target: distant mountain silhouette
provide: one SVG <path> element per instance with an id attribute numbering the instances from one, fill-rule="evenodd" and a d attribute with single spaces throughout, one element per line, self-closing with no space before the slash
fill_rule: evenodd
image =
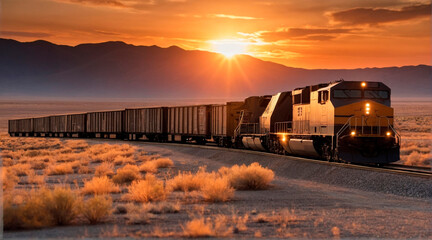
<path id="1" fill-rule="evenodd" d="M 364 80 L 385 82 L 392 90 L 394 97 L 430 97 L 432 92 L 432 67 L 427 65 L 382 68 L 371 68 L 347 70 L 332 70 L 320 69 L 312 70 L 288 67 L 276 63 L 263 61 L 247 55 L 236 56 L 235 60 L 228 61 L 220 54 L 210 52 L 184 50 L 178 47 L 161 48 L 157 46 L 135 46 L 120 42 L 109 42 L 94 44 L 82 44 L 74 47 L 54 44 L 42 40 L 25 43 L 7 39 L 0 39 L 0 96 L 15 96 L 96 97 L 172 98 L 211 98 L 236 97 L 270 94 L 312 84 L 332 81 L 340 79 L 360 81 Z"/>

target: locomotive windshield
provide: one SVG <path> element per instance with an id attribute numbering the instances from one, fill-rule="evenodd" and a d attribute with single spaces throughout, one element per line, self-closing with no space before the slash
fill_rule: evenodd
<path id="1" fill-rule="evenodd" d="M 380 90 L 364 90 L 362 93 L 362 90 L 356 89 L 338 89 L 333 91 L 333 96 L 336 98 L 351 99 L 356 98 L 377 99 L 388 99 L 389 97 L 389 93 L 388 91 Z"/>
<path id="2" fill-rule="evenodd" d="M 388 91 L 376 90 L 365 90 L 364 92 L 364 96 L 365 98 L 380 99 L 387 99 L 389 98 L 389 94 Z"/>
<path id="3" fill-rule="evenodd" d="M 337 98 L 361 98 L 361 90 L 357 90 L 347 89 L 345 90 L 334 90 L 334 97 Z"/>

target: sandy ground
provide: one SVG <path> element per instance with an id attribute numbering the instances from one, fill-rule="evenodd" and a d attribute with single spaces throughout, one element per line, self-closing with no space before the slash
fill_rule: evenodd
<path id="1" fill-rule="evenodd" d="M 134 225 L 126 225 L 123 214 L 115 214 L 103 224 L 88 226 L 71 226 L 22 231 L 9 231 L 4 233 L 4 238 L 30 239 L 35 238 L 88 238 L 111 237 L 148 237 L 152 235 L 181 237 L 182 225 L 194 216 L 201 215 L 206 218 L 222 214 L 229 216 L 243 217 L 247 216 L 246 228 L 234 230 L 228 237 L 235 238 L 250 238 L 262 236 L 262 238 L 298 238 L 317 239 L 340 238 L 344 239 L 363 238 L 413 238 L 428 239 L 432 238 L 432 211 L 431 198 L 432 180 L 391 174 L 376 173 L 307 161 L 300 161 L 293 157 L 251 153 L 187 146 L 134 142 L 134 144 L 148 151 L 172 158 L 175 165 L 161 174 L 168 176 L 180 170 L 196 171 L 199 166 L 207 166 L 208 171 L 216 170 L 223 166 L 256 162 L 275 171 L 276 176 L 271 189 L 259 191 L 236 191 L 234 200 L 226 203 L 206 203 L 194 197 L 185 198 L 182 193 L 171 194 L 169 201 L 179 201 L 182 207 L 179 213 L 159 214 L 152 216 L 148 224 Z M 90 143 L 108 142 L 113 143 L 125 143 L 118 141 L 89 140 Z M 71 182 L 75 179 L 80 179 L 84 176 L 75 174 L 67 177 Z M 277 221 L 266 221 L 281 216 L 285 219 Z M 121 203 L 118 197 L 114 196 L 114 205 Z M 163 234 L 155 234 L 159 228 Z M 266 216 L 263 220 L 260 216 Z"/>

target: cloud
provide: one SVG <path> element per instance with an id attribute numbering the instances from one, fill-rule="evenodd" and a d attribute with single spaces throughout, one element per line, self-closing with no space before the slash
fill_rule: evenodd
<path id="1" fill-rule="evenodd" d="M 30 32 L 12 31 L 0 31 L 0 35 L 3 36 L 7 36 L 24 37 L 40 38 L 52 36 L 51 34 L 39 32 Z"/>
<path id="2" fill-rule="evenodd" d="M 103 5 L 119 7 L 126 7 L 126 5 L 120 0 L 70 0 L 70 2 L 77 3 L 87 3 L 95 5 Z"/>
<path id="3" fill-rule="evenodd" d="M 328 40 L 335 38 L 337 35 L 351 33 L 354 29 L 349 29 L 339 28 L 335 29 L 321 28 L 285 28 L 280 30 L 276 31 L 261 32 L 260 35 L 263 40 L 268 42 L 269 40 L 270 42 L 293 39 L 294 40 L 317 40 L 321 41 Z"/>
<path id="4" fill-rule="evenodd" d="M 249 20 L 253 20 L 260 19 L 262 18 L 258 18 L 246 16 L 226 15 L 228 14 L 215 14 L 211 15 L 211 16 L 219 18 L 225 18 L 234 19 Z"/>
<path id="5" fill-rule="evenodd" d="M 101 30 L 95 30 L 93 31 L 99 34 L 112 36 L 116 36 L 121 35 L 120 33 L 112 32 L 105 31 Z"/>
<path id="6" fill-rule="evenodd" d="M 356 8 L 338 12 L 334 12 L 330 14 L 334 21 L 348 24 L 353 25 L 359 25 L 363 24 L 376 25 L 381 23 L 385 23 L 415 19 L 415 18 L 430 17 L 431 13 L 431 4 L 420 5 L 410 6 L 404 7 L 399 10 L 395 10 L 383 8 Z"/>

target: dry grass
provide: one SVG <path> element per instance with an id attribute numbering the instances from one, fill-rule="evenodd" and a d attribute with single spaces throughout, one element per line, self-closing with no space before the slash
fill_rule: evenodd
<path id="1" fill-rule="evenodd" d="M 181 191 L 186 192 L 200 190 L 203 185 L 210 174 L 205 171 L 205 167 L 200 167 L 198 171 L 195 174 L 190 172 L 180 172 L 172 179 L 168 183 L 171 188 L 175 191 Z"/>
<path id="2" fill-rule="evenodd" d="M 78 214 L 78 207 L 80 203 L 80 200 L 74 192 L 69 188 L 61 187 L 57 187 L 52 190 L 44 188 L 37 190 L 33 190 L 29 192 L 11 192 L 4 195 L 4 225 L 5 229 L 38 228 L 55 225 L 66 225 L 71 223 Z"/>
<path id="3" fill-rule="evenodd" d="M 113 163 L 117 166 L 121 165 L 130 164 L 134 164 L 135 162 L 134 158 L 130 156 L 128 157 L 122 156 L 118 155 L 120 156 L 116 156 Z"/>
<path id="4" fill-rule="evenodd" d="M 228 177 L 231 184 L 235 189 L 240 190 L 256 190 L 269 189 L 271 181 L 273 181 L 274 177 L 274 173 L 271 169 L 264 168 L 255 162 L 248 166 L 244 165 L 239 166 L 235 165 L 229 169 L 224 167 L 219 170 L 219 173 Z"/>
<path id="5" fill-rule="evenodd" d="M 80 191 L 84 194 L 93 194 L 97 195 L 120 192 L 120 188 L 115 184 L 108 178 L 105 176 L 101 176 L 103 177 L 94 177 L 89 181 L 84 181 L 84 187 Z"/>
<path id="6" fill-rule="evenodd" d="M 201 191 L 205 200 L 209 202 L 225 202 L 232 199 L 234 195 L 235 191 L 235 189 L 231 186 L 228 178 L 224 176 L 222 177 L 217 177 L 213 179 L 206 179 L 205 184 L 201 187 Z"/>
<path id="7" fill-rule="evenodd" d="M 139 166 L 139 170 L 142 172 L 151 173 L 156 173 L 157 171 L 157 166 L 154 161 L 147 161 L 145 162 Z"/>
<path id="8" fill-rule="evenodd" d="M 168 158 L 159 158 L 155 160 L 152 160 L 155 162 L 156 168 L 167 168 L 173 166 L 174 164 L 172 160 Z"/>
<path id="9" fill-rule="evenodd" d="M 113 176 L 114 174 L 114 165 L 112 163 L 106 162 L 104 162 L 97 166 L 95 170 L 95 175 L 96 177 L 107 176 Z"/>
<path id="10" fill-rule="evenodd" d="M 83 202 L 80 207 L 80 210 L 82 214 L 90 223 L 91 224 L 95 224 L 100 222 L 105 218 L 109 216 L 112 212 L 112 201 L 111 197 L 102 195 L 95 195 L 95 196 Z"/>
<path id="11" fill-rule="evenodd" d="M 141 179 L 141 175 L 139 169 L 136 165 L 131 165 L 129 164 L 125 166 L 124 167 L 117 170 L 117 174 L 113 177 L 113 181 L 118 184 L 121 184 L 130 183 L 135 180 Z"/>
<path id="12" fill-rule="evenodd" d="M 152 215 L 144 208 L 141 205 L 137 205 L 133 203 L 129 203 L 125 205 L 125 206 L 127 214 L 127 222 L 125 223 L 132 225 L 140 224 L 141 225 L 150 223 L 150 219 Z"/>
<path id="13" fill-rule="evenodd" d="M 144 211 L 146 211 L 154 214 L 173 213 L 177 213 L 180 211 L 181 207 L 180 203 L 178 202 L 174 203 L 168 202 L 163 201 L 165 202 L 161 202 L 153 203 L 152 202 L 144 203 L 142 207 L 143 207 Z"/>
<path id="14" fill-rule="evenodd" d="M 168 189 L 161 180 L 158 180 L 155 176 L 151 174 L 147 174 L 145 178 L 146 179 L 134 181 L 128 188 L 128 193 L 123 196 L 123 199 L 132 201 L 141 202 L 160 201 L 165 200 L 170 193 Z"/>
<path id="15" fill-rule="evenodd" d="M 227 237 L 233 232 L 233 228 L 227 226 L 227 220 L 226 216 L 222 215 L 218 215 L 213 218 L 209 218 L 205 219 L 203 217 L 195 218 L 187 222 L 183 227 L 183 236 L 188 237 L 194 238 L 211 237 Z"/>
<path id="16" fill-rule="evenodd" d="M 70 174 L 74 173 L 73 166 L 71 163 L 61 163 L 59 164 L 52 164 L 48 166 L 45 170 L 45 173 L 48 175 L 61 175 Z"/>
<path id="17" fill-rule="evenodd" d="M 53 191 L 46 190 L 42 190 L 43 197 L 44 203 L 44 208 L 51 217 L 54 223 L 58 225 L 66 225 L 70 223 L 78 214 L 79 198 L 70 188 L 56 187 Z"/>

